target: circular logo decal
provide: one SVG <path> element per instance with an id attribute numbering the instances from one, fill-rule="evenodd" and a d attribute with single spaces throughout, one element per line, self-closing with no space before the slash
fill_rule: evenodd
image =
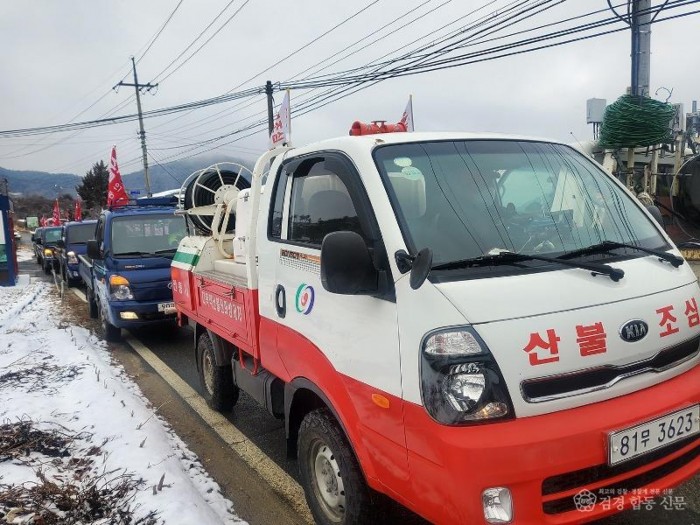
<path id="1" fill-rule="evenodd" d="M 296 310 L 304 315 L 308 315 L 313 308 L 315 296 L 315 292 L 312 286 L 302 283 L 298 288 L 296 292 L 295 302 Z"/>
<path id="2" fill-rule="evenodd" d="M 619 333 L 622 339 L 627 342 L 635 342 L 644 338 L 648 332 L 648 326 L 646 322 L 640 319 L 635 319 L 627 322 L 620 328 Z"/>

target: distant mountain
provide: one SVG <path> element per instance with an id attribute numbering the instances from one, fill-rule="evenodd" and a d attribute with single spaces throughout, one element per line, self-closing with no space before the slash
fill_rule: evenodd
<path id="1" fill-rule="evenodd" d="M 22 171 L 8 170 L 0 167 L 0 179 L 4 178 L 8 180 L 9 191 L 13 193 L 21 193 L 25 195 L 37 194 L 49 198 L 57 197 L 57 193 L 63 194 L 68 193 L 76 197 L 75 186 L 81 183 L 81 177 L 73 174 L 59 173 L 58 174 L 35 171 Z"/>
<path id="2" fill-rule="evenodd" d="M 27 195 L 35 194 L 54 199 L 59 191 L 61 195 L 67 193 L 75 197 L 77 193 L 74 188 L 82 182 L 82 177 L 73 174 L 9 170 L 0 167 L 0 179 L 5 178 L 9 181 L 9 192 Z M 179 188 L 186 177 L 195 171 L 207 167 L 215 162 L 233 162 L 238 163 L 252 170 L 254 160 L 230 157 L 212 156 L 204 156 L 172 162 L 161 165 L 149 165 L 149 176 L 152 193 Z M 145 184 L 142 170 L 121 175 L 128 191 L 141 191 L 141 195 L 145 196 Z"/>

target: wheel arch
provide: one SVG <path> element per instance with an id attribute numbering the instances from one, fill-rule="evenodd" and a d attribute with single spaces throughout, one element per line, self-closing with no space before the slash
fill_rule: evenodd
<path id="1" fill-rule="evenodd" d="M 297 445 L 300 425 L 307 413 L 320 408 L 326 408 L 332 414 L 346 438 L 350 447 L 354 454 L 362 471 L 366 481 L 376 478 L 372 461 L 366 452 L 357 432 L 352 432 L 339 412 L 324 391 L 308 378 L 298 377 L 285 384 L 284 400 L 285 427 L 287 442 L 287 456 L 294 459 L 297 454 Z"/>
<path id="2" fill-rule="evenodd" d="M 236 347 L 231 343 L 227 341 L 214 332 L 208 329 L 199 323 L 194 323 L 194 356 L 198 372 L 200 368 L 198 356 L 198 348 L 197 348 L 199 339 L 202 335 L 207 334 L 211 340 L 214 351 L 215 358 L 217 366 L 230 366 Z"/>

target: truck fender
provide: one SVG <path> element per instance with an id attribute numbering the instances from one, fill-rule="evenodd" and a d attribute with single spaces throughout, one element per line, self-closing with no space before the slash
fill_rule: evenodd
<path id="1" fill-rule="evenodd" d="M 296 456 L 297 449 L 298 431 L 302 421 L 307 413 L 318 408 L 326 408 L 331 412 L 343 431 L 349 444 L 353 451 L 364 474 L 366 480 L 376 479 L 375 470 L 356 432 L 349 432 L 346 423 L 325 393 L 318 386 L 308 379 L 303 377 L 298 377 L 285 384 L 284 395 L 284 408 L 285 428 L 287 440 L 287 456 L 291 458 Z"/>
<path id="2" fill-rule="evenodd" d="M 200 364 L 197 358 L 197 343 L 201 335 L 207 332 L 212 342 L 215 354 L 216 366 L 230 366 L 232 358 L 236 349 L 235 346 L 221 338 L 215 333 L 205 328 L 199 324 L 196 324 L 194 331 L 194 353 L 197 370 L 199 371 Z"/>

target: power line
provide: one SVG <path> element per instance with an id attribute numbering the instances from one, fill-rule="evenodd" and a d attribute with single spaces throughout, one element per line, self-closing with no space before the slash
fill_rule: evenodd
<path id="1" fill-rule="evenodd" d="M 151 39 L 146 48 L 140 56 L 136 61 L 137 65 L 144 57 L 155 43 L 164 30 L 171 20 L 182 4 L 184 0 L 179 0 L 178 3 L 162 25 Z M 122 77 L 122 82 L 124 79 Z"/>

